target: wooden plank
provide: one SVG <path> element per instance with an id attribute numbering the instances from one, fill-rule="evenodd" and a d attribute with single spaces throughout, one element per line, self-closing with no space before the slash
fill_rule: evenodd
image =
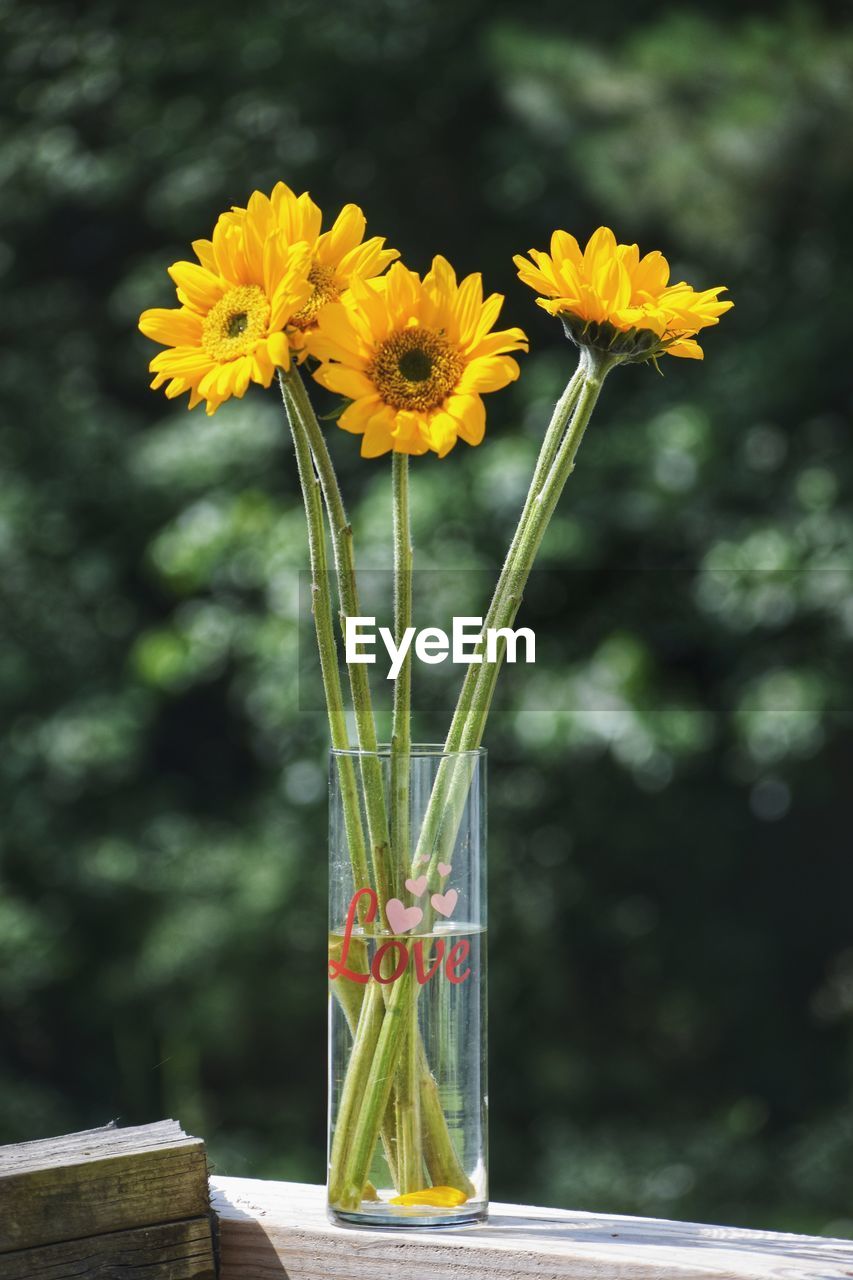
<path id="1" fill-rule="evenodd" d="M 121 1129 L 110 1127 L 0 1148 L 0 1254 L 127 1229 L 203 1217 L 209 1213 L 206 1158 L 203 1141 L 186 1135 L 176 1121 L 168 1120 L 155 1124 Z"/>
<path id="2" fill-rule="evenodd" d="M 215 1280 L 215 1271 L 210 1218 L 198 1218 L 190 1221 L 134 1229 L 0 1255 L 0 1280 L 72 1280 L 78 1276 L 89 1280 L 182 1280 Z"/>
<path id="3" fill-rule="evenodd" d="M 849 1241 L 553 1209 L 493 1204 L 487 1224 L 411 1233 L 400 1229 L 346 1229 L 328 1223 L 323 1187 L 217 1177 L 211 1181 L 213 1209 L 220 1222 L 220 1280 L 402 1280 L 770 1280 L 842 1280 L 853 1275 L 853 1242 Z"/>

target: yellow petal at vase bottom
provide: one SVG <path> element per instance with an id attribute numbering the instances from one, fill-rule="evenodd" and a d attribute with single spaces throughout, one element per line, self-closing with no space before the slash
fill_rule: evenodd
<path id="1" fill-rule="evenodd" d="M 468 1198 L 464 1193 L 455 1188 L 444 1186 L 435 1186 L 397 1196 L 389 1200 L 388 1204 L 409 1206 L 416 1205 L 425 1205 L 439 1207 L 456 1207 L 465 1203 Z"/>

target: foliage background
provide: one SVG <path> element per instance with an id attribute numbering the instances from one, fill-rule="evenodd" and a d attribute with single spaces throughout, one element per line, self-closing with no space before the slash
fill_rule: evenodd
<path id="1" fill-rule="evenodd" d="M 572 354 L 514 277 L 510 257 L 564 225 L 584 236 L 601 222 L 669 254 L 679 277 L 729 285 L 738 307 L 706 341 L 706 364 L 622 371 L 612 379 L 544 553 L 552 574 L 530 600 L 544 653 L 534 677 L 508 679 L 489 734 L 492 777 L 492 1177 L 498 1197 L 853 1235 L 853 1026 L 850 638 L 853 633 L 849 325 L 853 37 L 847 5 L 619 3 L 363 0 L 318 6 L 305 0 L 4 3 L 2 77 L 0 556 L 0 1142 L 172 1113 L 208 1139 L 215 1165 L 231 1174 L 323 1179 L 325 725 L 298 697 L 296 575 L 307 559 L 292 461 L 274 394 L 253 393 L 208 421 L 147 392 L 149 345 L 134 331 L 137 312 L 170 299 L 164 268 L 229 205 L 282 176 L 332 211 L 352 198 L 418 269 L 439 249 L 507 294 L 506 323 L 523 323 L 534 343 L 519 385 L 491 402 L 487 444 L 416 464 L 416 538 L 421 565 L 484 569 L 499 559 L 549 405 L 569 371 Z M 387 475 L 332 433 L 365 564 L 387 565 Z M 442 733 L 422 704 L 421 736 Z"/>

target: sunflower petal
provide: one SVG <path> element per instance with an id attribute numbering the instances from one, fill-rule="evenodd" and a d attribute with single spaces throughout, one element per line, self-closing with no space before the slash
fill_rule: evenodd
<path id="1" fill-rule="evenodd" d="M 448 398 L 445 406 L 446 410 L 456 421 L 459 436 L 469 445 L 476 446 L 481 443 L 485 435 L 486 419 L 485 406 L 480 396 L 476 394 L 463 395 L 457 394 Z"/>
<path id="2" fill-rule="evenodd" d="M 364 213 L 357 205 L 350 203 L 342 209 L 331 229 L 320 236 L 316 249 L 316 259 L 318 263 L 332 267 L 337 267 L 345 255 L 358 246 L 363 240 L 366 228 L 366 219 Z"/>
<path id="3" fill-rule="evenodd" d="M 338 418 L 338 424 L 345 430 L 355 433 L 362 433 L 371 419 L 377 416 L 383 416 L 390 433 L 390 427 L 387 422 L 388 416 L 378 395 L 374 394 L 353 401 Z"/>
<path id="4" fill-rule="evenodd" d="M 458 340 L 463 346 L 468 344 L 478 331 L 478 324 L 483 306 L 482 276 L 477 272 L 465 278 L 459 287 L 456 298 L 455 309 L 458 325 Z"/>
<path id="5" fill-rule="evenodd" d="M 270 335 L 266 340 L 266 353 L 274 366 L 287 370 L 290 364 L 290 356 L 288 340 L 285 334 L 281 332 L 277 332 Z"/>
<path id="6" fill-rule="evenodd" d="M 528 351 L 528 340 L 526 334 L 520 328 L 512 328 L 507 330 L 495 331 L 487 334 L 474 345 L 469 354 L 473 357 L 498 354 L 514 350 Z"/>
<path id="7" fill-rule="evenodd" d="M 429 424 L 429 440 L 430 448 L 440 457 L 445 457 L 456 445 L 459 432 L 459 423 L 453 416 L 446 412 L 440 411 L 433 416 Z"/>
<path id="8" fill-rule="evenodd" d="M 320 359 L 335 359 L 358 368 L 364 365 L 366 352 L 353 322 L 349 309 L 342 303 L 330 303 L 322 309 L 319 316 L 317 329 L 306 337 L 308 350 Z"/>
<path id="9" fill-rule="evenodd" d="M 202 338 L 202 320 L 198 314 L 183 307 L 174 309 L 155 308 L 147 310 L 140 316 L 138 327 L 143 334 L 155 341 L 171 347 L 197 344 Z"/>
<path id="10" fill-rule="evenodd" d="M 674 356 L 700 360 L 704 360 L 704 353 L 701 347 L 695 340 L 687 338 L 682 338 L 674 342 L 666 348 L 666 354 Z"/>
<path id="11" fill-rule="evenodd" d="M 389 264 L 399 258 L 398 250 L 384 248 L 384 237 L 374 237 L 358 245 L 343 256 L 337 266 L 337 272 L 343 278 L 348 280 L 352 276 L 358 276 L 364 279 L 369 279 L 383 272 Z"/>
<path id="12" fill-rule="evenodd" d="M 361 447 L 361 456 L 367 458 L 379 457 L 392 450 L 393 446 L 393 438 L 387 425 L 381 419 L 373 418 L 366 428 L 363 435 Z"/>
<path id="13" fill-rule="evenodd" d="M 459 394 L 468 394 L 478 392 L 486 392 L 500 389 L 519 377 L 519 368 L 515 360 L 507 356 L 500 356 L 475 357 L 463 372 L 456 389 Z"/>
<path id="14" fill-rule="evenodd" d="M 567 258 L 576 268 L 580 268 L 583 258 L 578 241 L 573 235 L 562 230 L 556 230 L 552 235 L 550 245 L 550 254 L 556 263 Z"/>
<path id="15" fill-rule="evenodd" d="M 203 266 L 186 261 L 181 261 L 171 265 L 168 269 L 168 273 L 177 286 L 178 299 L 185 305 L 202 314 L 210 310 L 223 295 L 227 287 L 226 283 L 217 275 Z"/>
<path id="16" fill-rule="evenodd" d="M 371 395 L 373 391 L 373 385 L 363 373 L 355 369 L 339 364 L 322 365 L 316 370 L 314 375 L 317 381 L 329 390 L 352 400 Z"/>
<path id="17" fill-rule="evenodd" d="M 385 294 L 388 311 L 399 322 L 404 322 L 413 317 L 420 293 L 418 276 L 399 262 L 395 262 L 391 267 L 386 277 L 387 284 Z M 353 283 L 354 296 L 358 297 L 358 282 Z"/>
<path id="18" fill-rule="evenodd" d="M 217 273 L 216 262 L 212 242 L 207 239 L 200 239 L 192 242 L 192 248 L 196 255 L 201 265 L 212 272 Z"/>

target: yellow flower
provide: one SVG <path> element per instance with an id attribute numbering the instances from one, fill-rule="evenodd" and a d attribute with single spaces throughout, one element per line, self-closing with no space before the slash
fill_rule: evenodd
<path id="1" fill-rule="evenodd" d="M 325 305 L 339 300 L 354 278 L 369 279 L 380 275 L 399 255 L 397 250 L 385 248 L 385 238 L 376 236 L 365 241 L 366 219 L 361 209 L 355 204 L 347 204 L 341 211 L 330 229 L 321 233 L 322 213 L 306 192 L 298 196 L 283 182 L 279 182 L 269 197 L 257 191 L 253 194 L 246 209 L 235 207 L 220 217 L 221 223 L 247 230 L 247 234 L 269 234 L 275 229 L 281 231 L 288 243 L 307 242 L 311 251 L 311 263 L 308 276 L 312 291 L 305 304 L 291 319 L 290 346 L 304 354 L 305 335 L 316 327 L 318 316 Z"/>
<path id="2" fill-rule="evenodd" d="M 530 249 L 532 262 L 520 255 L 514 257 L 520 279 L 540 294 L 537 304 L 563 321 L 567 334 L 579 345 L 607 351 L 626 362 L 652 361 L 663 354 L 702 360 L 704 353 L 694 337 L 701 329 L 718 323 L 718 318 L 735 304 L 718 298 L 724 286 L 698 292 L 686 283 L 669 284 L 669 263 L 657 250 L 640 257 L 638 246 L 618 244 L 611 229 L 604 227 L 597 229 L 582 252 L 576 238 L 562 230 L 552 233 L 550 254 Z"/>
<path id="3" fill-rule="evenodd" d="M 486 414 L 480 394 L 501 388 L 518 377 L 518 363 L 504 353 L 527 348 L 527 338 L 519 328 L 491 331 L 502 306 L 503 296 L 494 294 L 483 300 L 481 275 L 473 273 L 460 283 L 447 260 L 437 256 L 425 278 L 396 262 L 385 277 L 371 281 L 354 280 L 341 303 L 328 305 L 319 316 L 317 330 L 306 339 L 309 352 L 323 362 L 313 375 L 322 385 L 352 401 L 338 419 L 341 428 L 363 436 L 361 454 L 371 458 L 391 451 L 419 455 L 431 450 L 444 457 L 460 437 L 472 446 L 483 441 Z"/>
<path id="4" fill-rule="evenodd" d="M 148 337 L 168 347 L 149 363 L 155 389 L 165 384 L 169 399 L 188 391 L 190 409 L 204 399 L 209 415 L 231 396 L 242 397 L 251 380 L 268 388 L 277 367 L 290 367 L 290 345 L 284 329 L 308 302 L 313 292 L 309 278 L 312 256 L 308 242 L 292 243 L 282 231 L 272 231 L 250 209 L 240 226 L 220 217 L 211 241 L 195 241 L 194 246 L 199 262 L 178 261 L 169 268 L 181 306 L 174 309 L 152 308 L 141 315 L 138 328 Z"/>

